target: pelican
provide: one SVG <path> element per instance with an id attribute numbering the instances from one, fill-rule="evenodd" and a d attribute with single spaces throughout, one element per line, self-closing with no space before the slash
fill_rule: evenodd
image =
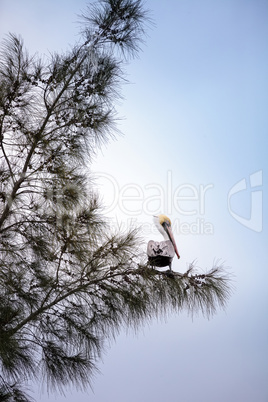
<path id="1" fill-rule="evenodd" d="M 174 255 L 176 254 L 179 260 L 180 257 L 172 231 L 170 218 L 163 214 L 161 214 L 153 217 L 155 225 L 163 236 L 165 240 L 161 242 L 149 241 L 147 248 L 147 253 L 149 261 L 151 265 L 161 267 L 168 266 L 171 271 L 171 265 Z"/>

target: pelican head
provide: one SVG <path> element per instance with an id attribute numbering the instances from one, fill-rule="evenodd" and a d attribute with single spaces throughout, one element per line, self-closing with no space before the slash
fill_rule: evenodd
<path id="1" fill-rule="evenodd" d="M 171 226 L 171 222 L 169 218 L 165 215 L 163 214 L 161 214 L 157 216 L 154 216 L 154 221 L 156 225 L 156 226 L 162 235 L 164 236 L 165 240 L 170 240 L 174 248 L 174 250 L 178 258 L 180 258 L 180 257 L 176 244 L 172 231 Z"/>

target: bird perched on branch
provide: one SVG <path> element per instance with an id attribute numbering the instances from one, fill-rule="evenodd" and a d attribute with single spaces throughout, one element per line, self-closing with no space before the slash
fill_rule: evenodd
<path id="1" fill-rule="evenodd" d="M 180 257 L 172 231 L 170 219 L 166 215 L 160 214 L 162 215 L 154 216 L 154 222 L 156 226 L 160 232 L 163 236 L 165 240 L 161 242 L 158 242 L 151 240 L 148 243 L 147 249 L 148 261 L 152 266 L 161 267 L 169 266 L 170 271 L 171 270 L 171 266 L 174 255 L 176 254 L 179 259 Z"/>

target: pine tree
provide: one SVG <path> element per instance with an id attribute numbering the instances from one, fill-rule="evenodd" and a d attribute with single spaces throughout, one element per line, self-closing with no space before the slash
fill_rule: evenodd
<path id="1" fill-rule="evenodd" d="M 85 14 L 81 41 L 66 54 L 55 54 L 45 61 L 28 55 L 19 36 L 10 35 L 2 47 L 0 70 L 0 205 L 0 399 L 4 401 L 31 401 L 23 389 L 27 381 L 43 377 L 47 380 L 49 388 L 62 390 L 68 385 L 88 387 L 106 339 L 115 335 L 122 326 L 136 327 L 156 316 L 184 309 L 191 311 L 201 310 L 206 316 L 214 313 L 219 306 L 224 306 L 230 294 L 229 277 L 219 265 L 206 274 L 196 273 L 191 265 L 185 274 L 161 272 L 151 268 L 143 262 L 137 230 L 131 230 L 126 233 L 116 233 L 111 230 L 102 214 L 97 194 L 92 190 L 89 171 L 89 161 L 100 146 L 115 133 L 114 101 L 119 95 L 118 86 L 123 79 L 122 64 L 127 57 L 135 55 L 144 36 L 144 28 L 148 17 L 140 0 L 102 0 L 90 6 Z"/>

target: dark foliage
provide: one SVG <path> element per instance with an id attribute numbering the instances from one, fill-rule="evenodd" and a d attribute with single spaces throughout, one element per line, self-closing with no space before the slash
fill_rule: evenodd
<path id="1" fill-rule="evenodd" d="M 123 79 L 121 64 L 126 56 L 135 54 L 143 37 L 146 14 L 140 0 L 102 0 L 90 7 L 84 17 L 83 40 L 65 55 L 55 54 L 45 62 L 29 56 L 23 47 L 22 40 L 11 34 L 2 46 L 0 70 L 0 334 L 0 400 L 23 402 L 32 400 L 23 390 L 28 380 L 44 377 L 50 387 L 62 390 L 68 385 L 86 387 L 90 382 L 106 338 L 115 336 L 121 326 L 135 327 L 154 317 L 187 308 L 190 312 L 201 311 L 207 315 L 214 313 L 218 306 L 223 307 L 230 293 L 229 278 L 219 266 L 204 274 L 193 273 L 193 266 L 184 274 L 155 271 L 141 262 L 139 241 L 136 231 L 125 233 L 112 233 L 101 213 L 98 198 L 91 189 L 87 164 L 98 147 L 115 134 L 114 100 L 119 96 L 118 85 Z"/>

